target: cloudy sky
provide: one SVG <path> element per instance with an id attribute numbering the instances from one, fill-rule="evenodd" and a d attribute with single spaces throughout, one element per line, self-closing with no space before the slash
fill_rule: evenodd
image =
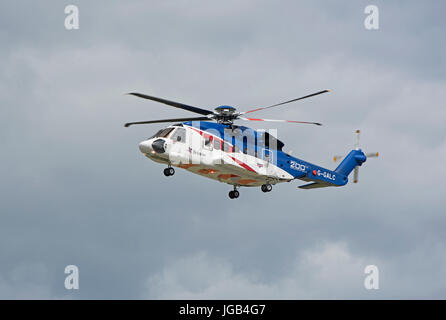
<path id="1" fill-rule="evenodd" d="M 51 1 L 2 1 L 0 8 L 1 181 L 0 186 L 0 298 L 64 299 L 125 298 L 148 299 L 171 298 L 259 298 L 277 299 L 350 298 L 446 298 L 446 202 L 442 181 L 446 175 L 446 122 L 445 4 L 435 1 L 280 1 L 280 5 L 274 1 Z M 275 186 L 272 193 L 264 194 L 258 189 L 241 189 L 240 199 L 230 200 L 226 194 L 231 188 L 178 169 L 174 177 L 165 178 L 162 166 L 142 157 L 137 145 L 163 125 L 123 128 L 124 122 L 191 115 L 187 112 L 122 94 L 133 90 L 209 109 L 225 103 L 244 111 L 324 89 L 334 92 L 297 103 L 258 113 L 259 117 L 323 122 L 323 127 L 284 125 L 274 127 L 292 155 L 333 169 L 332 155 L 347 152 L 353 147 L 355 129 L 361 128 L 363 150 L 380 152 L 381 158 L 368 160 L 360 170 L 360 183 L 340 188 L 298 190 L 299 181 Z M 80 273 L 80 290 L 69 291 L 64 288 L 65 265 L 78 265 Z M 380 290 L 364 289 L 364 267 L 373 264 L 380 270 Z M 70 3 L 79 6 L 80 29 L 66 31 L 64 7 Z M 370 3 L 379 6 L 379 30 L 364 29 L 365 9 Z"/>

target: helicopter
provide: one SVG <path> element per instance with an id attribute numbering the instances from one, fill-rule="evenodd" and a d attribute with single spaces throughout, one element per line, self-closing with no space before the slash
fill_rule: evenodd
<path id="1" fill-rule="evenodd" d="M 378 152 L 364 153 L 359 147 L 359 130 L 356 131 L 357 137 L 355 148 L 345 156 L 334 156 L 334 162 L 343 159 L 336 169 L 331 170 L 294 157 L 283 150 L 284 143 L 275 137 L 273 133 L 266 130 L 255 130 L 248 127 L 234 124 L 235 120 L 250 121 L 281 122 L 321 126 L 323 124 L 316 122 L 254 118 L 249 117 L 251 113 L 280 106 L 329 92 L 331 90 L 324 90 L 304 96 L 265 107 L 260 107 L 239 113 L 233 106 L 223 105 L 216 107 L 213 111 L 136 92 L 127 93 L 130 95 L 164 104 L 173 107 L 189 111 L 201 116 L 133 122 L 128 122 L 124 126 L 129 127 L 134 125 L 164 123 L 176 123 L 160 130 L 150 137 L 139 143 L 139 148 L 142 154 L 153 161 L 167 165 L 163 172 L 166 177 L 173 176 L 175 172 L 174 167 L 181 168 L 198 175 L 231 185 L 233 189 L 229 192 L 229 199 L 237 199 L 241 193 L 237 190 L 241 187 L 259 187 L 265 193 L 272 191 L 272 186 L 279 183 L 288 182 L 298 179 L 308 183 L 298 187 L 302 189 L 310 189 L 330 187 L 339 187 L 347 184 L 349 174 L 354 170 L 354 183 L 358 182 L 358 168 L 370 157 L 378 157 Z"/>

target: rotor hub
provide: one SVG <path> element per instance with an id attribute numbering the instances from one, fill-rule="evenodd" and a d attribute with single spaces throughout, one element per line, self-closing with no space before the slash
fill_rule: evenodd
<path id="1" fill-rule="evenodd" d="M 227 105 L 223 105 L 215 108 L 213 119 L 214 118 L 218 123 L 227 124 L 232 124 L 235 119 L 240 115 L 236 112 L 236 108 Z"/>
<path id="2" fill-rule="evenodd" d="M 225 116 L 229 116 L 234 114 L 236 110 L 237 109 L 231 106 L 223 105 L 218 107 L 217 107 L 214 109 L 217 114 Z"/>

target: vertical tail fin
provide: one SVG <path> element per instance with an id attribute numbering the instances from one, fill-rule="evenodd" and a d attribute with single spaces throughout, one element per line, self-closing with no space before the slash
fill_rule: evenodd
<path id="1" fill-rule="evenodd" d="M 357 150 L 353 150 L 349 153 L 335 170 L 335 172 L 348 176 L 356 167 L 357 166 L 361 166 L 366 160 L 367 159 L 364 153 L 359 149 Z"/>

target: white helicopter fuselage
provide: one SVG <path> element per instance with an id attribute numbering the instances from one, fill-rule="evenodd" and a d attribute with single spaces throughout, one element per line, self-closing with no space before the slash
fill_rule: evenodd
<path id="1" fill-rule="evenodd" d="M 259 152 L 260 157 L 241 152 L 233 145 L 216 134 L 183 124 L 170 126 L 160 131 L 154 136 L 144 141 L 139 144 L 140 151 L 151 160 L 171 166 L 182 168 L 199 175 L 235 186 L 260 186 L 266 184 L 274 184 L 294 180 L 294 176 L 277 166 L 274 161 L 274 152 Z"/>

